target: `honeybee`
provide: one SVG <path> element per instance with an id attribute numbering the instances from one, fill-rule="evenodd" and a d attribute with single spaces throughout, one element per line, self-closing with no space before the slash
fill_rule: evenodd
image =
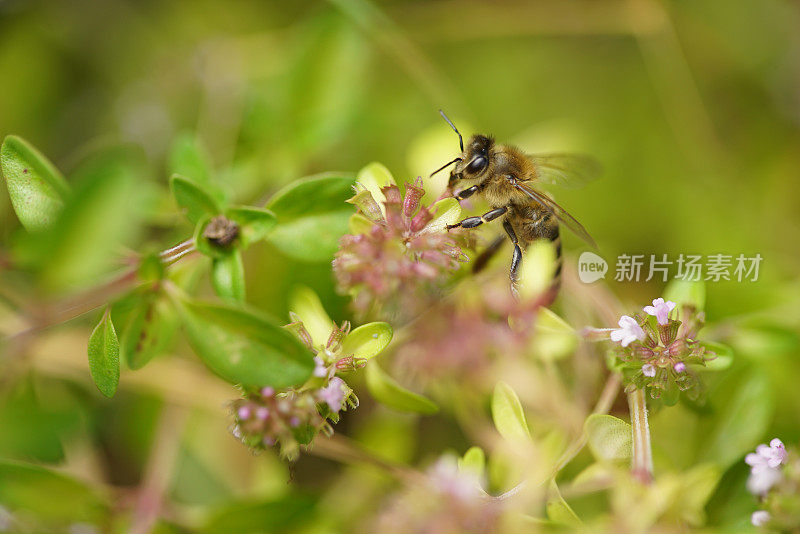
<path id="1" fill-rule="evenodd" d="M 462 136 L 451 120 L 440 110 L 442 117 L 458 135 L 461 155 L 438 169 L 432 175 L 454 164 L 450 174 L 448 190 L 452 192 L 457 183 L 464 181 L 474 184 L 453 193 L 459 201 L 480 193 L 493 209 L 480 216 L 472 216 L 447 226 L 448 230 L 459 227 L 470 229 L 502 217 L 504 230 L 514 247 L 509 274 L 513 290 L 516 291 L 524 249 L 535 240 L 548 239 L 555 244 L 556 260 L 553 287 L 554 292 L 558 290 L 562 265 L 561 242 L 559 227 L 561 223 L 596 250 L 596 244 L 584 227 L 570 214 L 545 194 L 533 188 L 537 184 L 549 184 L 570 187 L 581 186 L 599 176 L 599 167 L 593 159 L 584 155 L 560 153 L 528 155 L 515 146 L 496 143 L 492 137 L 478 134 L 471 137 L 465 148 Z M 501 236 L 473 263 L 473 271 L 480 270 L 503 243 L 505 237 Z"/>

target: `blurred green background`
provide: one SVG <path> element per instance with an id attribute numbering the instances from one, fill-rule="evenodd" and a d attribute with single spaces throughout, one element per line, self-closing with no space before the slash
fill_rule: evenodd
<path id="1" fill-rule="evenodd" d="M 798 442 L 796 381 L 800 376 L 797 334 L 800 323 L 800 254 L 800 5 L 776 0 L 610 1 L 605 0 L 534 2 L 332 0 L 328 2 L 205 1 L 44 1 L 0 0 L 0 134 L 20 134 L 47 155 L 67 176 L 90 147 L 127 141 L 142 146 L 150 163 L 146 212 L 156 227 L 131 238 L 130 247 L 169 246 L 187 237 L 192 229 L 175 218 L 151 216 L 163 206 L 170 148 L 181 133 L 195 132 L 207 149 L 219 181 L 237 202 L 255 204 L 294 178 L 331 170 L 354 172 L 371 161 L 382 161 L 399 180 L 410 180 L 458 153 L 456 138 L 436 113 L 444 108 L 464 133 L 487 132 L 530 150 L 576 150 L 594 155 L 603 164 L 604 176 L 584 189 L 558 192 L 558 200 L 584 223 L 611 264 L 607 282 L 624 301 L 640 306 L 659 295 L 663 282 L 614 283 L 613 263 L 618 254 L 762 254 L 759 281 L 708 283 L 708 317 L 742 354 L 739 373 L 763 372 L 778 406 L 772 429 L 787 442 Z M 0 417 L 0 457 L 68 463 L 73 472 L 132 488 L 146 475 L 145 458 L 161 412 L 164 391 L 130 381 L 114 401 L 101 401 L 83 376 L 86 324 L 80 323 L 73 338 L 56 339 L 62 357 L 80 367 L 72 374 L 53 367 L 31 376 L 22 362 L 7 363 Z M 188 383 L 167 401 L 192 408 L 176 416 L 189 429 L 181 440 L 176 480 L 170 483 L 177 502 L 200 506 L 228 502 L 234 494 L 262 498 L 287 494 L 284 469 L 274 457 L 255 462 L 225 432 L 225 421 L 207 399 L 199 416 L 192 400 L 201 386 Z M 294 283 L 302 282 L 316 289 L 335 319 L 346 319 L 345 301 L 335 294 L 329 264 L 296 263 L 264 243 L 247 253 L 248 301 L 281 317 L 286 317 L 286 295 Z M 401 441 L 408 419 L 366 423 L 353 432 L 370 432 L 367 441 L 391 435 L 410 456 L 415 446 Z M 0 195 L 0 237 L 6 247 L 20 231 L 6 194 Z M 299 463 L 303 492 L 327 483 L 330 469 L 316 481 L 310 475 L 321 461 L 312 458 Z M 239 470 L 213 462 L 220 450 L 232 456 Z M 583 249 L 577 239 L 567 238 L 566 250 L 575 256 Z"/>

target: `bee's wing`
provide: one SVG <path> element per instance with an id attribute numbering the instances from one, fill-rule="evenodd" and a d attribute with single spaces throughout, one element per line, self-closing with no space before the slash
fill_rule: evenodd
<path id="1" fill-rule="evenodd" d="M 542 184 L 554 185 L 570 189 L 580 188 L 599 177 L 601 173 L 601 165 L 589 155 L 569 153 L 544 153 L 542 154 L 531 154 L 527 156 L 534 164 L 536 169 L 536 177 Z"/>
<path id="2" fill-rule="evenodd" d="M 550 212 L 561 223 L 596 250 L 598 247 L 593 239 L 582 225 L 571 215 L 554 201 L 543 193 L 536 191 L 525 185 L 520 183 L 515 183 L 514 187 L 518 190 L 526 194 L 528 197 L 537 202 Z"/>

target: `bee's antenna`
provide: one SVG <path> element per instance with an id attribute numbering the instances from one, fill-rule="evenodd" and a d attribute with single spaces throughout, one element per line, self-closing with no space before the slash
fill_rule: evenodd
<path id="1" fill-rule="evenodd" d="M 452 164 L 462 160 L 462 157 L 458 157 L 453 160 L 447 163 L 430 174 L 430 178 L 436 174 Z"/>
<path id="2" fill-rule="evenodd" d="M 463 154 L 464 149 L 463 140 L 461 134 L 453 123 L 441 109 L 438 111 L 443 118 L 457 134 L 459 138 L 460 148 Z"/>

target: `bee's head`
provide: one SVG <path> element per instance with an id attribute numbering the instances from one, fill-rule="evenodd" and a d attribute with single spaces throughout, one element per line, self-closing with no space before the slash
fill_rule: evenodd
<path id="1" fill-rule="evenodd" d="M 460 179 L 466 179 L 470 180 L 479 178 L 489 165 L 490 151 L 494 143 L 491 138 L 483 135 L 474 135 L 469 141 L 462 154 L 461 160 L 457 162 L 451 172 L 451 182 Z"/>
<path id="2" fill-rule="evenodd" d="M 455 181 L 462 179 L 474 179 L 479 178 L 489 165 L 489 155 L 494 142 L 492 138 L 482 135 L 475 135 L 471 137 L 465 149 L 462 136 L 450 119 L 440 109 L 440 113 L 444 119 L 458 135 L 460 148 L 462 152 L 461 156 L 446 164 L 433 173 L 432 175 L 441 170 L 454 163 L 456 164 L 451 171 L 449 183 L 452 187 Z"/>

